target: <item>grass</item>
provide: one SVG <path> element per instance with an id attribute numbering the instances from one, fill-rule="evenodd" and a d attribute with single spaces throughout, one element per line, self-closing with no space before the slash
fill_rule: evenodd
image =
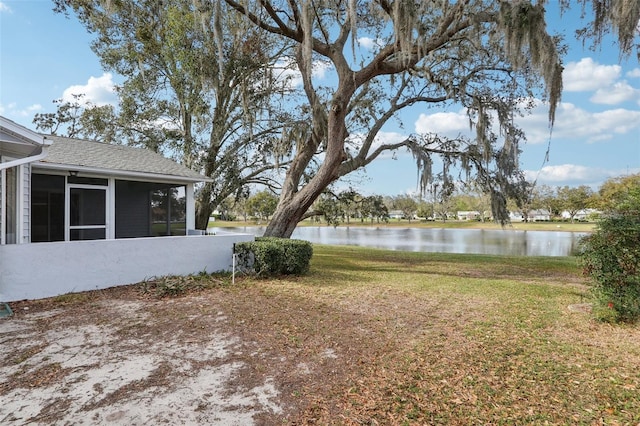
<path id="1" fill-rule="evenodd" d="M 62 296 L 66 314 L 57 316 L 86 324 L 96 321 L 137 342 L 140 336 L 161 341 L 181 336 L 187 349 L 193 341 L 206 346 L 219 334 L 237 337 L 232 356 L 245 366 L 231 386 L 249 389 L 269 378 L 277 387 L 285 413 L 263 417 L 263 424 L 406 425 L 532 424 L 637 425 L 640 421 L 640 325 L 599 324 L 588 313 L 571 311 L 568 306 L 588 302 L 588 286 L 574 257 L 522 257 L 402 252 L 353 247 L 315 245 L 310 272 L 306 276 L 269 279 L 240 276 L 232 287 L 228 276 L 199 277 L 174 296 L 172 281 L 103 290 L 84 297 Z M 145 320 L 104 314 L 92 305 L 98 299 L 114 306 L 131 297 L 144 306 Z M 29 301 L 30 312 L 57 306 L 53 298 L 39 303 Z M 20 352 L 6 358 L 14 362 L 33 355 Z M 55 370 L 41 376 L 57 378 Z M 161 289 L 163 298 L 151 297 Z M 42 327 L 56 326 L 49 319 Z M 17 303 L 14 312 L 23 312 Z"/>
<path id="2" fill-rule="evenodd" d="M 632 326 L 615 327 L 595 322 L 586 314 L 570 312 L 567 306 L 585 302 L 586 287 L 574 258 L 538 258 L 394 252 L 352 247 L 316 246 L 310 275 L 299 279 L 259 282 L 273 296 L 299 297 L 308 311 L 333 308 L 340 322 L 326 328 L 324 338 L 334 341 L 350 341 L 363 363 L 334 392 L 338 394 L 337 401 L 324 401 L 318 407 L 337 406 L 338 411 L 305 413 L 322 423 L 339 414 L 344 417 L 338 424 L 613 424 L 638 424 L 640 420 L 640 328 Z M 313 324 L 298 323 L 287 327 L 313 334 Z M 350 329 L 341 332 L 334 327 Z"/>

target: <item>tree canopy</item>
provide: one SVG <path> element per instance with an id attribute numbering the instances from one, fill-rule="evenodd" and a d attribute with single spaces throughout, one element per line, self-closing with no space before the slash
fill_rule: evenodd
<path id="1" fill-rule="evenodd" d="M 599 190 L 599 207 L 603 209 L 607 212 L 623 212 L 640 215 L 640 173 L 636 174 L 621 176 L 609 179 L 603 183 Z"/>
<path id="2" fill-rule="evenodd" d="M 492 194 L 494 217 L 506 221 L 505 198 L 517 195 L 518 184 L 522 179 L 517 160 L 523 134 L 513 123 L 513 115 L 530 106 L 526 103 L 542 89 L 542 95 L 549 103 L 551 124 L 561 91 L 561 65 L 558 40 L 546 32 L 543 6 L 522 2 L 465 1 L 452 4 L 448 2 L 378 1 L 374 2 L 338 1 L 240 2 L 224 0 L 262 31 L 276 35 L 294 44 L 289 54 L 301 73 L 308 119 L 303 121 L 304 130 L 292 132 L 299 136 L 293 148 L 278 207 L 265 234 L 289 236 L 304 213 L 327 185 L 372 162 L 385 151 L 406 148 L 413 154 L 420 172 L 420 188 L 425 190 L 436 175 L 432 170 L 435 156 L 441 156 L 444 164 L 439 176 L 445 187 L 451 179 L 452 166 L 456 165 L 473 174 L 484 190 Z M 426 108 L 456 103 L 466 107 L 471 125 L 476 129 L 476 137 L 450 139 L 437 134 L 411 135 L 398 143 L 386 144 L 377 140 L 381 129 L 405 109 L 421 104 Z M 314 63 L 329 63 L 334 73 L 334 85 L 317 86 L 312 77 Z M 376 41 L 369 51 L 359 44 L 359 36 L 366 36 Z M 309 179 L 308 170 L 320 153 L 323 159 Z M 537 83 L 542 75 L 544 84 Z"/>
<path id="3" fill-rule="evenodd" d="M 277 204 L 277 197 L 267 190 L 264 190 L 248 198 L 247 203 L 247 209 L 251 215 L 260 219 L 268 220 L 271 214 L 275 211 Z"/>
<path id="4" fill-rule="evenodd" d="M 491 195 L 493 217 L 503 222 L 507 220 L 506 199 L 522 197 L 527 189 L 517 160 L 525 135 L 514 124 L 514 115 L 526 112 L 537 95 L 549 105 L 549 125 L 553 124 L 562 89 L 561 43 L 546 30 L 544 2 L 467 0 L 455 2 L 441 1 L 381 0 L 373 1 L 305 0 L 245 2 L 236 0 L 223 0 L 256 27 L 293 44 L 290 56 L 301 72 L 307 118 L 293 148 L 278 207 L 266 231 L 267 235 L 289 236 L 304 213 L 329 184 L 372 162 L 384 151 L 406 148 L 414 155 L 420 174 L 420 189 L 425 191 L 436 177 L 446 188 L 451 180 L 452 166 L 458 166 L 466 177 L 473 175 L 483 190 Z M 436 134 L 414 134 L 397 143 L 385 143 L 379 140 L 380 130 L 405 109 L 418 105 L 428 108 L 452 104 L 463 106 L 476 133 L 475 138 L 449 138 Z M 605 2 L 593 1 L 596 17 L 580 34 L 599 43 L 607 30 L 617 29 L 623 55 L 629 53 L 640 13 L 636 0 L 613 0 Z M 327 63 L 334 73 L 334 84 L 320 86 L 311 78 L 316 63 Z M 437 175 L 432 168 L 436 155 L 442 158 L 443 168 Z M 369 49 L 360 43 L 362 35 L 374 41 Z M 314 158 L 322 158 L 311 176 L 308 172 Z M 570 1 L 563 1 L 562 8 L 571 7 Z"/>
<path id="5" fill-rule="evenodd" d="M 115 2 L 103 0 L 55 0 L 58 10 L 73 9 L 88 29 L 98 35 L 93 47 L 105 66 L 127 77 L 120 90 L 122 114 L 130 118 L 130 131 L 159 144 L 175 141 L 171 148 L 185 164 L 202 170 L 217 181 L 200 192 L 201 205 L 211 207 L 210 200 L 221 199 L 252 182 L 279 186 L 279 203 L 264 235 L 289 237 L 299 221 L 328 186 L 356 170 L 364 168 L 386 151 L 408 150 L 416 160 L 420 191 L 425 191 L 437 182 L 440 188 L 449 188 L 452 181 L 473 178 L 483 192 L 490 194 L 493 217 L 503 222 L 507 220 L 506 199 L 526 197 L 527 187 L 517 159 L 526 136 L 514 123 L 514 117 L 533 107 L 535 98 L 544 100 L 549 108 L 549 123 L 552 127 L 562 88 L 561 38 L 548 32 L 545 19 L 545 1 L 507 0 L 416 1 L 410 0 L 260 0 L 200 0 Z M 381 131 L 410 107 L 437 108 L 453 105 L 465 108 L 474 137 L 448 137 L 435 133 L 409 135 L 403 140 L 388 143 L 381 138 Z M 580 0 L 578 7 L 593 5 L 593 18 L 577 35 L 598 44 L 608 31 L 616 32 L 622 56 L 632 51 L 640 9 L 638 0 Z M 279 66 L 299 73 L 299 87 L 274 75 Z M 270 180 L 276 167 L 284 167 L 283 180 Z M 320 68 L 330 75 L 321 81 L 313 77 Z M 561 0 L 561 8 L 576 7 L 575 1 Z M 160 135 L 150 135 L 164 119 Z"/>
<path id="6" fill-rule="evenodd" d="M 279 138 L 282 121 L 288 121 L 277 96 L 286 92 L 286 85 L 276 73 L 275 62 L 280 58 L 279 51 L 282 47 L 272 44 L 272 38 L 249 25 L 236 14 L 229 14 L 221 2 L 178 0 L 168 2 L 149 0 L 118 2 L 95 0 L 55 0 L 56 11 L 66 13 L 72 10 L 95 37 L 91 47 L 99 57 L 104 68 L 124 77 L 124 81 L 117 89 L 119 97 L 118 119 L 112 121 L 120 143 L 142 145 L 165 154 L 214 179 L 198 191 L 196 227 L 205 228 L 212 209 L 228 196 L 240 192 L 249 184 L 270 184 L 268 172 L 277 166 L 273 160 L 273 138 Z"/>

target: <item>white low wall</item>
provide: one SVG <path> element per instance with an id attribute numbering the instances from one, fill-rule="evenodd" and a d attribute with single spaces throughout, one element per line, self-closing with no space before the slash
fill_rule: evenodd
<path id="1" fill-rule="evenodd" d="M 188 236 L 45 243 L 17 244 L 0 246 L 0 302 L 6 302 L 27 299 L 36 299 L 74 292 L 99 289 L 139 282 L 149 278 L 167 275 L 188 275 L 205 271 L 211 273 L 232 268 L 233 245 L 237 242 L 254 240 L 254 236 L 246 234 L 226 234 L 213 236 Z"/>

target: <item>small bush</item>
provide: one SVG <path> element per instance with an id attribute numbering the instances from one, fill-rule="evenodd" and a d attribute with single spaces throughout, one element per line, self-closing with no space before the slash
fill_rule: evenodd
<path id="1" fill-rule="evenodd" d="M 585 274 L 590 276 L 594 280 L 593 293 L 595 297 L 594 314 L 601 320 L 609 322 L 634 322 L 640 319 L 640 188 L 628 192 L 626 199 L 619 203 L 617 209 L 601 219 L 595 232 L 591 235 L 584 238 L 581 243 L 581 256 Z"/>
<path id="2" fill-rule="evenodd" d="M 238 256 L 238 266 L 243 269 L 264 276 L 291 275 L 302 275 L 308 272 L 313 251 L 312 244 L 308 241 L 292 239 L 268 237 L 260 237 L 252 242 L 243 242 L 235 245 L 235 251 Z"/>

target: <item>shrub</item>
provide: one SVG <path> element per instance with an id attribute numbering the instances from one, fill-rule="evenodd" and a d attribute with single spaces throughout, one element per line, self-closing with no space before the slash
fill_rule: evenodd
<path id="1" fill-rule="evenodd" d="M 601 320 L 612 322 L 634 322 L 640 319 L 640 188 L 628 192 L 628 196 L 620 201 L 617 208 L 602 218 L 593 234 L 584 238 L 581 243 L 581 257 L 585 274 L 590 276 L 594 282 L 593 291 L 595 297 L 593 313 Z"/>
<path id="2" fill-rule="evenodd" d="M 269 237 L 258 237 L 255 241 L 238 243 L 235 246 L 235 251 L 238 256 L 238 266 L 243 269 L 264 276 L 289 275 L 302 275 L 308 272 L 313 251 L 311 243 L 307 241 L 292 239 Z"/>

